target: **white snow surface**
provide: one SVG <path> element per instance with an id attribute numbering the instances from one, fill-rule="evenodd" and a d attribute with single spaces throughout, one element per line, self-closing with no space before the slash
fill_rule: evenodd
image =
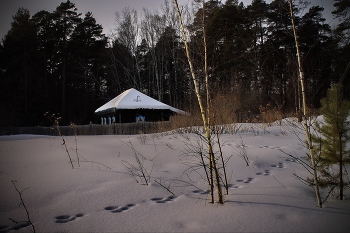
<path id="1" fill-rule="evenodd" d="M 305 138 L 301 132 L 292 130 L 288 123 L 281 124 L 240 124 L 235 126 L 237 133 L 221 135 L 222 148 L 225 159 L 231 156 L 227 163 L 227 175 L 229 182 L 229 192 L 223 205 L 209 203 L 208 186 L 204 179 L 203 169 L 198 169 L 199 158 L 190 155 L 200 143 L 196 134 L 179 133 L 174 131 L 156 134 L 138 135 L 77 136 L 77 147 L 80 159 L 80 168 L 77 162 L 75 136 L 64 137 L 75 167 L 72 169 L 60 137 L 31 135 L 0 136 L 0 232 L 30 232 L 23 224 L 12 222 L 9 218 L 19 222 L 28 220 L 12 181 L 17 180 L 16 185 L 20 191 L 33 223 L 38 232 L 342 232 L 350 231 L 350 200 L 341 201 L 331 196 L 325 203 L 322 209 L 317 207 L 312 188 L 303 184 L 293 174 L 303 177 L 308 176 L 308 172 L 285 153 L 290 153 L 301 158 L 305 158 L 307 151 L 299 140 Z M 133 150 L 145 156 L 144 167 L 151 174 L 149 186 L 135 182 L 123 163 L 127 162 L 136 166 Z M 236 154 L 241 147 L 241 137 L 251 165 L 247 167 L 243 158 Z M 172 194 L 158 183 L 168 188 Z M 344 194 L 350 196 L 349 189 Z M 321 195 L 327 195 L 324 190 Z"/>
<path id="2" fill-rule="evenodd" d="M 185 114 L 185 112 L 181 110 L 175 108 L 163 103 L 148 96 L 140 92 L 133 88 L 132 88 L 125 91 L 99 108 L 95 111 L 95 113 L 106 110 L 111 108 L 122 109 L 169 109 L 169 110 L 183 114 Z"/>

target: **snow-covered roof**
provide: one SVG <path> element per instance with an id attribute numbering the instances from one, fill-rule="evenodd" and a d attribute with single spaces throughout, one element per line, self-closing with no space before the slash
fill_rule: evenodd
<path id="1" fill-rule="evenodd" d="M 96 113 L 107 110 L 108 109 L 167 109 L 172 111 L 175 112 L 183 114 L 187 114 L 187 113 L 183 111 L 170 106 L 154 99 L 140 92 L 133 88 L 130 89 L 125 91 L 99 108 L 94 112 Z"/>

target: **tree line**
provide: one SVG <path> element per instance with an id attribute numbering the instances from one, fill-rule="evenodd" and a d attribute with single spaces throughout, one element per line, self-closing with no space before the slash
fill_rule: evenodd
<path id="1" fill-rule="evenodd" d="M 180 28 L 172 1 L 165 1 L 160 10 L 155 12 L 144 9 L 141 14 L 133 9 L 127 8 L 116 14 L 116 26 L 112 35 L 106 36 L 101 25 L 96 22 L 92 12 L 88 12 L 84 15 L 80 13 L 74 3 L 69 0 L 60 4 L 53 12 L 40 11 L 32 15 L 26 8 L 19 8 L 13 18 L 10 29 L 0 43 L 0 92 L 1 126 L 29 126 L 47 124 L 44 117 L 44 112 L 60 113 L 64 124 L 71 122 L 78 124 L 87 124 L 91 121 L 95 121 L 94 112 L 98 107 L 127 89 L 134 88 L 154 98 L 172 106 L 192 112 L 198 108 L 192 86 L 191 76 L 185 54 L 184 44 L 180 35 Z M 300 107 L 299 99 L 300 91 L 294 41 L 288 2 L 284 0 L 275 0 L 270 3 L 260 0 L 253 0 L 250 5 L 245 6 L 237 0 L 228 0 L 224 3 L 217 0 L 205 1 L 204 15 L 207 44 L 207 69 L 213 102 L 227 106 L 234 106 L 236 113 L 257 113 L 263 106 L 275 106 L 286 112 L 296 112 Z M 340 22 L 334 30 L 325 21 L 323 15 L 324 9 L 319 6 L 306 7 L 301 1 L 295 2 L 295 21 L 298 32 L 303 64 L 308 102 L 315 108 L 320 107 L 320 99 L 326 96 L 327 90 L 331 84 L 341 81 L 344 87 L 344 98 L 350 98 L 350 78 L 347 69 L 350 59 L 350 14 L 348 1 L 336 0 L 334 15 Z M 203 62 L 203 12 L 200 5 L 193 1 L 193 6 L 182 6 L 191 52 L 201 91 L 205 93 Z"/>

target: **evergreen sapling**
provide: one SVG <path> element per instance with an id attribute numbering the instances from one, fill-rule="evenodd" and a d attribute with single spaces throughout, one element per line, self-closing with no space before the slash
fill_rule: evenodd
<path id="1" fill-rule="evenodd" d="M 343 99 L 342 92 L 342 86 L 339 84 L 334 84 L 328 91 L 327 97 L 321 100 L 322 107 L 321 107 L 320 112 L 324 118 L 324 122 L 316 124 L 316 132 L 312 135 L 315 142 L 314 149 L 316 155 L 318 155 L 318 167 L 320 174 L 320 187 L 330 187 L 331 189 L 338 188 L 339 192 L 339 199 L 343 200 L 344 196 L 343 192 L 344 188 L 349 182 L 344 180 L 346 176 L 346 165 L 350 163 L 349 151 L 346 145 L 349 139 L 350 123 L 347 119 L 349 115 L 350 105 L 350 101 Z"/>

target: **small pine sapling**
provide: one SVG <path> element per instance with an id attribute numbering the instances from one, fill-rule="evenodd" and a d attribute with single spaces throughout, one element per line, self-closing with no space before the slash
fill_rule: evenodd
<path id="1" fill-rule="evenodd" d="M 344 188 L 347 184 L 344 180 L 346 169 L 345 165 L 350 164 L 350 156 L 349 151 L 346 146 L 346 144 L 349 139 L 350 124 L 347 118 L 349 115 L 350 105 L 350 101 L 343 99 L 342 92 L 342 88 L 340 84 L 334 84 L 328 91 L 327 97 L 321 100 L 322 107 L 321 107 L 320 112 L 324 118 L 324 123 L 318 123 L 316 126 L 316 131 L 313 135 L 313 138 L 317 146 L 314 147 L 315 152 L 318 156 L 318 160 L 319 164 L 318 167 L 321 176 L 320 181 L 320 187 L 330 187 L 332 191 L 334 187 L 337 187 L 339 191 L 339 199 L 343 200 L 344 196 L 343 192 Z"/>

